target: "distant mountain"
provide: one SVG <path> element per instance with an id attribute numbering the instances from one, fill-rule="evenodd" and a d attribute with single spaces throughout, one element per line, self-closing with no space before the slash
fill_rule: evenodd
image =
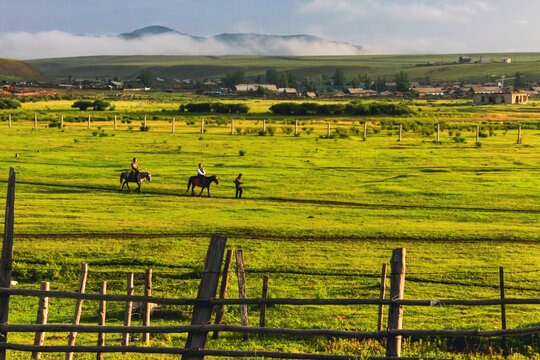
<path id="1" fill-rule="evenodd" d="M 128 40 L 147 40 L 153 36 L 172 35 L 179 35 L 182 42 L 187 39 L 204 46 L 200 49 L 197 48 L 197 53 L 201 53 L 205 51 L 216 52 L 223 54 L 264 55 L 329 55 L 333 54 L 352 55 L 360 54 L 361 46 L 359 46 L 347 43 L 327 40 L 311 35 L 273 35 L 250 33 L 225 33 L 213 36 L 205 37 L 194 36 L 163 26 L 148 26 L 131 32 L 118 35 L 121 38 Z"/>
<path id="2" fill-rule="evenodd" d="M 18 81 L 39 80 L 43 80 L 47 77 L 43 73 L 33 66 L 25 62 L 17 60 L 11 59 L 0 58 L 0 80 Z"/>
<path id="3" fill-rule="evenodd" d="M 201 41 L 205 38 L 190 35 L 185 33 L 182 33 L 170 28 L 163 26 L 159 26 L 155 25 L 153 26 L 149 26 L 139 29 L 133 31 L 128 33 L 123 33 L 118 35 L 119 37 L 130 40 L 150 36 L 160 35 L 167 34 L 175 34 L 179 35 L 186 36 L 192 39 Z"/>

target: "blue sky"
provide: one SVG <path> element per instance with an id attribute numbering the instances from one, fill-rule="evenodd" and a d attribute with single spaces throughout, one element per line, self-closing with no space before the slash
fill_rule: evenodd
<path id="1" fill-rule="evenodd" d="M 111 35 L 132 30 L 149 25 L 164 25 L 189 34 L 205 36 L 228 32 L 249 32 L 286 35 L 291 34 L 312 34 L 326 39 L 347 42 L 363 46 L 365 53 L 456 53 L 518 51 L 540 51 L 540 22 L 536 20 L 540 10 L 540 0 L 458 0 L 449 1 L 433 0 L 219 0 L 144 0 L 119 1 L 115 0 L 56 0 L 52 1 L 34 0 L 0 0 L 0 35 L 24 32 L 32 34 L 54 30 L 74 34 Z"/>

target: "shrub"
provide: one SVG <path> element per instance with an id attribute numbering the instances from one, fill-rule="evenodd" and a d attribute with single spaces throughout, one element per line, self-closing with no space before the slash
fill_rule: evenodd
<path id="1" fill-rule="evenodd" d="M 271 136 L 274 136 L 276 131 L 276 128 L 273 126 L 268 126 L 266 129 L 267 133 Z"/>
<path id="2" fill-rule="evenodd" d="M 108 107 L 110 106 L 110 103 L 101 99 L 96 99 L 92 104 L 93 109 L 96 111 L 103 111 Z"/>
<path id="3" fill-rule="evenodd" d="M 482 143 L 481 142 L 477 142 L 476 144 L 475 142 L 475 147 L 477 148 L 481 148 L 482 147 Z"/>
<path id="4" fill-rule="evenodd" d="M 75 108 L 79 108 L 79 110 L 84 111 L 93 106 L 94 103 L 92 101 L 84 100 L 77 100 L 79 101 L 75 101 L 73 105 L 70 107 Z"/>
<path id="5" fill-rule="evenodd" d="M 281 129 L 283 132 L 284 133 L 288 135 L 292 133 L 293 131 L 294 130 L 290 127 L 286 126 L 285 127 L 281 127 Z"/>
<path id="6" fill-rule="evenodd" d="M 244 150 L 239 150 L 239 156 L 245 156 L 246 155 L 246 151 Z"/>
<path id="7" fill-rule="evenodd" d="M 21 107 L 21 103 L 19 101 L 12 99 L 0 99 L 0 109 L 15 109 Z"/>

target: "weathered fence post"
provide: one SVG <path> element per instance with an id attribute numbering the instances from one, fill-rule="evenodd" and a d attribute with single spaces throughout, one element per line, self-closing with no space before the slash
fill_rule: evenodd
<path id="1" fill-rule="evenodd" d="M 204 118 L 202 118 L 201 121 L 201 134 L 204 134 Z"/>
<path id="2" fill-rule="evenodd" d="M 501 300 L 505 300 L 505 296 L 504 275 L 504 270 L 503 266 L 500 266 L 499 270 L 500 282 L 500 296 Z M 506 331 L 506 313 L 505 304 L 501 302 L 501 317 L 502 329 Z"/>
<path id="3" fill-rule="evenodd" d="M 225 299 L 227 294 L 228 285 L 232 259 L 232 249 L 228 249 L 226 255 L 225 260 L 220 287 L 219 299 Z M 224 305 L 218 305 L 216 309 L 215 324 L 221 324 L 223 318 L 224 312 Z M 219 331 L 214 331 L 212 337 L 214 339 L 219 339 Z"/>
<path id="4" fill-rule="evenodd" d="M 37 114 L 35 114 L 34 119 L 34 128 L 37 128 Z"/>
<path id="5" fill-rule="evenodd" d="M 379 299 L 383 300 L 385 298 L 386 292 L 386 286 L 387 268 L 387 264 L 383 264 L 382 266 L 382 270 L 380 286 L 380 294 Z M 383 317 L 384 305 L 380 303 L 379 307 L 378 320 L 377 327 L 377 331 L 382 331 L 383 323 Z"/>
<path id="6" fill-rule="evenodd" d="M 114 130 L 117 130 L 117 116 L 115 113 L 114 118 Z"/>
<path id="7" fill-rule="evenodd" d="M 246 292 L 246 285 L 244 267 L 243 250 L 239 249 L 240 250 L 236 250 L 236 256 L 237 272 L 239 295 L 239 299 L 247 299 Z M 248 326 L 248 319 L 247 304 L 242 304 L 240 306 L 241 326 Z M 249 335 L 245 332 L 242 336 L 243 341 L 247 341 L 249 339 Z"/>
<path id="8" fill-rule="evenodd" d="M 10 167 L 9 174 L 6 202 L 5 217 L 3 241 L 2 253 L 0 263 L 0 287 L 5 288 L 9 288 L 11 284 L 13 260 L 13 238 L 14 216 L 15 186 L 16 178 L 14 169 Z M 5 295 L 0 295 L 0 323 L 8 323 L 9 307 L 9 294 Z M 7 332 L 3 331 L 0 334 L 0 343 L 7 343 Z M 6 359 L 6 349 L 0 349 L 0 359 L 2 360 Z"/>
<path id="9" fill-rule="evenodd" d="M 125 307 L 124 322 L 124 326 L 130 327 L 131 323 L 131 319 L 133 306 L 133 301 L 127 301 Z M 128 296 L 133 296 L 134 292 L 134 274 L 135 273 L 131 272 L 127 274 L 127 283 L 126 292 Z M 127 333 L 123 334 L 122 345 L 128 347 L 129 343 L 130 334 Z"/>
<path id="10" fill-rule="evenodd" d="M 268 295 L 268 286 L 269 276 L 264 274 L 263 278 L 262 293 L 261 298 L 263 299 L 267 299 Z M 259 326 L 261 327 L 265 327 L 265 321 L 267 305 L 265 304 L 261 304 L 260 317 Z"/>
<path id="11" fill-rule="evenodd" d="M 144 116 L 143 129 L 146 130 L 147 124 L 147 117 L 146 115 Z"/>
<path id="12" fill-rule="evenodd" d="M 146 270 L 145 285 L 145 296 L 150 297 L 152 292 L 152 269 L 150 268 Z M 151 305 L 150 303 L 146 303 L 144 309 L 143 326 L 150 326 L 151 310 Z M 148 343 L 150 340 L 150 333 L 144 333 L 143 335 L 145 343 Z"/>
<path id="13" fill-rule="evenodd" d="M 521 144 L 522 143 L 521 134 L 522 130 L 521 128 L 521 124 L 518 129 L 518 133 L 517 144 Z"/>
<path id="14" fill-rule="evenodd" d="M 390 294 L 390 300 L 394 301 L 403 299 L 404 294 L 405 276 L 406 265 L 405 261 L 406 255 L 406 249 L 404 248 L 393 249 L 391 261 L 391 272 L 390 277 L 391 281 Z M 388 330 L 401 329 L 403 320 L 403 306 L 391 303 L 389 306 L 388 321 Z M 388 336 L 387 340 L 386 353 L 386 357 L 399 357 L 401 353 L 401 346 L 402 336 Z"/>
<path id="15" fill-rule="evenodd" d="M 99 308 L 98 321 L 98 325 L 105 326 L 106 320 L 106 300 L 100 300 Z M 105 333 L 100 332 L 98 335 L 98 341 L 97 346 L 105 346 Z M 106 295 L 107 287 L 107 283 L 108 282 L 104 281 L 100 283 L 100 295 Z M 97 351 L 97 360 L 103 360 L 105 354 Z"/>
<path id="16" fill-rule="evenodd" d="M 264 119 L 263 122 L 263 133 L 266 133 L 266 119 Z"/>
<path id="17" fill-rule="evenodd" d="M 174 135 L 175 131 L 175 119 L 173 116 L 172 123 L 172 132 Z"/>
<path id="18" fill-rule="evenodd" d="M 207 252 L 204 269 L 198 291 L 197 299 L 202 300 L 209 300 L 215 297 L 219 281 L 219 277 L 223 259 L 227 239 L 221 236 L 213 235 Z M 213 307 L 211 304 L 203 303 L 193 307 L 192 318 L 191 325 L 201 325 L 210 323 Z M 199 331 L 197 332 L 189 332 L 185 347 L 189 349 L 204 349 L 206 342 L 208 333 Z M 200 360 L 204 359 L 204 355 L 188 354 L 184 354 L 182 357 L 183 360 Z"/>
<path id="19" fill-rule="evenodd" d="M 92 128 L 91 127 L 91 116 L 89 113 L 88 118 L 88 129 Z"/>
<path id="20" fill-rule="evenodd" d="M 232 119 L 231 122 L 231 135 L 234 135 L 234 119 Z"/>
<path id="21" fill-rule="evenodd" d="M 63 128 L 64 122 L 64 116 L 62 113 L 60 121 L 60 128 Z"/>
<path id="22" fill-rule="evenodd" d="M 480 128 L 478 125 L 476 128 L 476 141 L 477 145 L 479 142 L 479 138 Z"/>
<path id="23" fill-rule="evenodd" d="M 49 298 L 44 296 L 39 298 L 39 302 L 37 316 L 37 324 L 42 325 L 47 324 L 48 310 L 48 306 Z M 45 332 L 36 332 L 35 334 L 34 345 L 38 346 L 42 346 L 44 342 L 45 336 Z M 41 281 L 40 291 L 49 291 L 49 282 Z M 33 352 L 31 358 L 34 359 L 41 359 L 41 352 Z"/>
<path id="24" fill-rule="evenodd" d="M 399 126 L 399 136 L 398 141 L 401 142 L 402 140 L 402 131 L 403 127 L 401 123 Z"/>
<path id="25" fill-rule="evenodd" d="M 297 136 L 298 136 L 298 120 L 295 120 L 295 126 L 294 135 Z"/>
<path id="26" fill-rule="evenodd" d="M 363 141 L 366 141 L 367 139 L 367 122 L 364 122 L 363 137 Z"/>
<path id="27" fill-rule="evenodd" d="M 330 122 L 328 122 L 327 125 L 327 138 L 330 138 Z"/>
<path id="28" fill-rule="evenodd" d="M 88 271 L 88 264 L 82 264 L 81 269 L 80 279 L 78 291 L 80 293 L 85 293 Z M 74 316 L 72 322 L 73 325 L 79 325 L 82 310 L 82 306 L 83 300 L 81 299 L 77 299 L 76 303 Z M 77 332 L 71 332 L 68 338 L 68 346 L 74 346 L 77 336 Z M 73 356 L 73 352 L 67 352 L 65 356 L 65 360 L 72 360 Z"/>
<path id="29" fill-rule="evenodd" d="M 8 116 L 8 120 L 9 128 L 13 127 L 12 126 L 12 116 L 10 113 Z"/>
<path id="30" fill-rule="evenodd" d="M 440 140 L 440 124 L 437 124 L 437 140 L 435 141 L 439 142 Z"/>

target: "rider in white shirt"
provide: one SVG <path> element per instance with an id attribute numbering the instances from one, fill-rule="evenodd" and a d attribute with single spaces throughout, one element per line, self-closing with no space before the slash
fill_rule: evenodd
<path id="1" fill-rule="evenodd" d="M 198 174 L 198 178 L 200 183 L 201 188 L 202 187 L 204 183 L 206 175 L 206 173 L 201 163 L 200 163 L 198 167 L 197 174 Z"/>

